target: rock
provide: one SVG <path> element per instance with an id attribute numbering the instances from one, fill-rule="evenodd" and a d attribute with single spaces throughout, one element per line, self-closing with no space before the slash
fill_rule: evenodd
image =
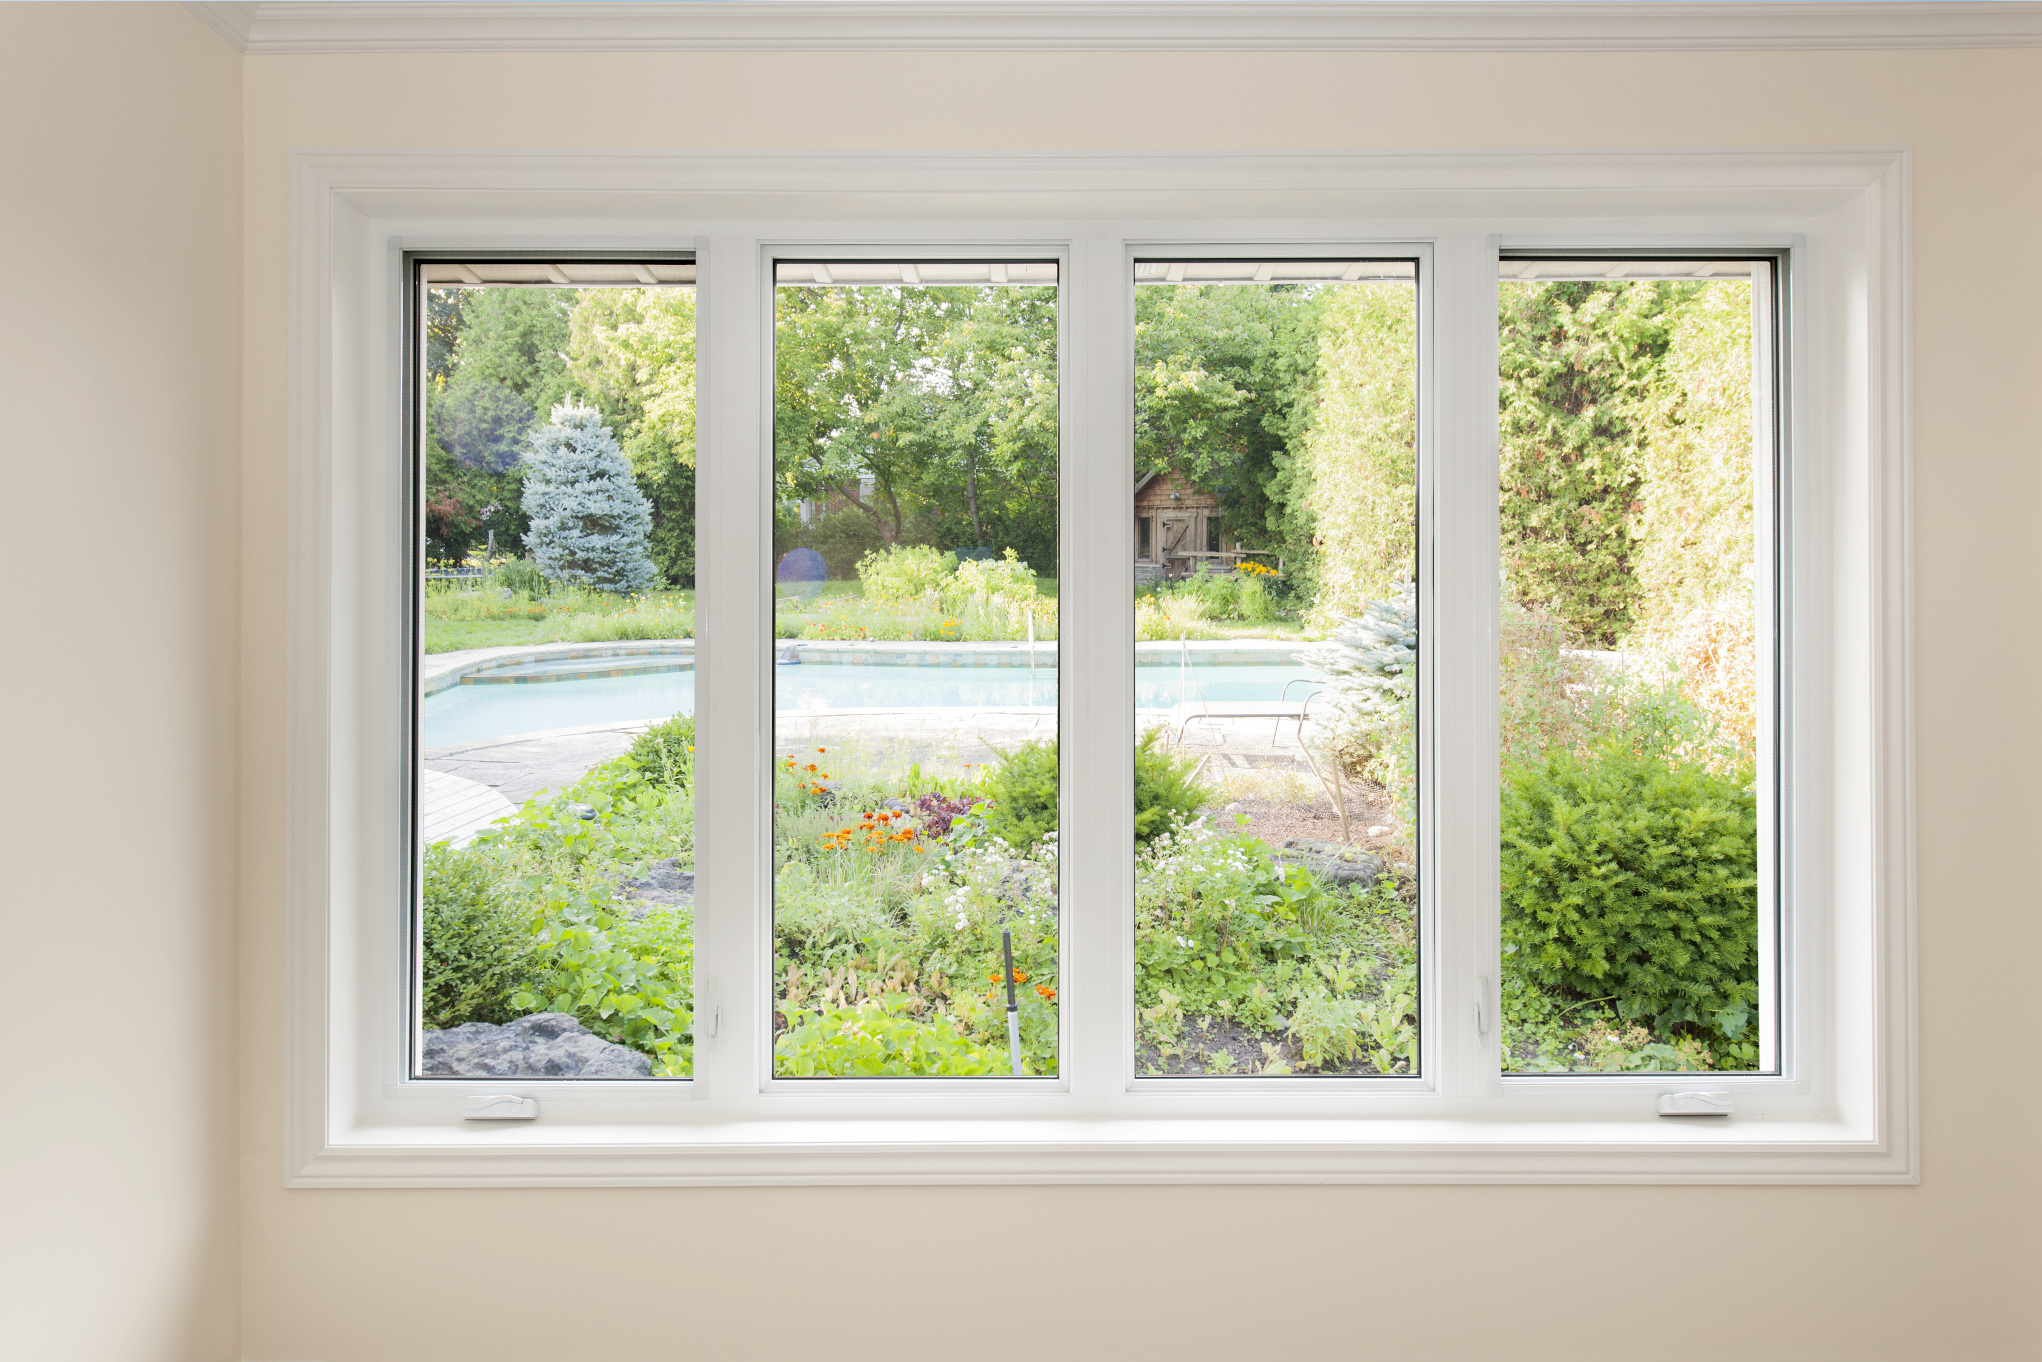
<path id="1" fill-rule="evenodd" d="M 1389 827 L 1382 825 L 1371 825 L 1367 831 L 1367 835 L 1371 837 L 1381 837 L 1388 833 Z"/>
<path id="2" fill-rule="evenodd" d="M 645 875 L 635 878 L 626 878 L 619 883 L 619 891 L 629 904 L 633 917 L 642 919 L 655 906 L 682 907 L 693 908 L 695 873 L 682 869 L 680 858 L 667 858 L 648 865 Z"/>
<path id="3" fill-rule="evenodd" d="M 561 1013 L 539 1013 L 499 1026 L 480 1022 L 424 1033 L 423 1072 L 429 1075 L 472 1077 L 537 1078 L 649 1078 L 652 1062 L 649 1056 L 603 1040 L 585 1030 L 575 1018 Z"/>
<path id="4" fill-rule="evenodd" d="M 571 803 L 567 806 L 569 811 L 584 820 L 594 820 L 598 814 L 593 806 L 585 803 Z"/>
<path id="5" fill-rule="evenodd" d="M 1314 838 L 1295 838 L 1287 841 L 1276 854 L 1278 860 L 1301 865 L 1338 886 L 1355 885 L 1365 888 L 1374 884 L 1386 871 L 1381 857 L 1352 848 Z"/>

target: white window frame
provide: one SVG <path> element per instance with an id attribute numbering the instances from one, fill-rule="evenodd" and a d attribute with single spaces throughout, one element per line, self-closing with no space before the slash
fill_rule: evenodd
<path id="1" fill-rule="evenodd" d="M 1160 1181 L 1908 1182 L 1917 1180 L 1914 1017 L 1906 151 L 1903 149 L 1331 153 L 874 154 L 296 151 L 291 180 L 286 757 L 287 1184 L 297 1186 Z M 699 275 L 698 781 L 730 796 L 698 805 L 697 1075 L 689 1081 L 523 1083 L 405 1078 L 406 834 L 402 267 L 405 250 L 688 250 Z M 1063 1074 L 1053 1081 L 774 1084 L 762 918 L 770 909 L 770 278 L 764 262 L 787 252 L 1022 250 L 1063 260 L 1063 520 L 1062 605 L 1065 901 Z M 1497 1046 L 1495 415 L 1497 251 L 1514 247 L 1784 249 L 1790 253 L 1789 752 L 1784 858 L 1787 1044 L 1782 1074 L 1504 1079 Z M 1434 719 L 1428 726 L 1420 1077 L 1366 1080 L 1134 1080 L 1131 1065 L 1131 769 L 1132 713 L 1132 268 L 1140 255 L 1225 250 L 1421 257 L 1421 494 L 1431 499 L 1423 636 Z M 537 1122 L 463 1122 L 465 1096 L 511 1090 L 540 1100 Z M 1658 1095 L 1700 1085 L 1733 1093 L 1731 1118 L 1660 1118 Z"/>

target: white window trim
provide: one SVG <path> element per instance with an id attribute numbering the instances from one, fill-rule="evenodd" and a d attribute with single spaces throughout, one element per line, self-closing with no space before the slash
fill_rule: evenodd
<path id="1" fill-rule="evenodd" d="M 295 1186 L 1184 1181 L 1900 1182 L 1916 1181 L 1906 152 L 1851 150 L 1147 154 L 847 154 L 297 151 L 291 167 L 287 717 L 288 1184 Z M 1063 577 L 1095 588 L 1065 595 L 1066 1031 L 1063 1077 L 1045 1082 L 785 1086 L 766 1079 L 762 942 L 771 730 L 764 565 L 771 470 L 765 261 L 775 243 L 915 250 L 970 242 L 1058 254 L 1065 262 Z M 1435 730 L 1429 784 L 1421 1079 L 1135 1084 L 1120 1049 L 1131 916 L 1129 773 L 1109 760 L 1079 779 L 1077 763 L 1131 746 L 1131 478 L 1132 442 L 1132 393 L 1087 389 L 1124 383 L 1132 345 L 1129 258 L 1169 243 L 1421 253 L 1436 277 L 1420 365 L 1427 493 L 1436 498 L 1426 638 L 1435 703 L 1464 717 Z M 401 264 L 405 249 L 678 249 L 693 246 L 701 282 L 699 615 L 700 781 L 731 796 L 698 808 L 700 844 L 754 848 L 697 867 L 700 1015 L 722 1019 L 685 1084 L 404 1081 L 402 581 Z M 1791 248 L 1794 658 L 1790 1069 L 1781 1077 L 1502 1079 L 1496 1061 L 1495 858 L 1441 856 L 1441 846 L 1494 846 L 1495 254 L 1503 246 Z M 538 1123 L 462 1123 L 464 1097 L 507 1088 L 541 1099 Z M 1736 1093 L 1736 1117 L 1657 1118 L 1658 1093 L 1702 1085 Z"/>

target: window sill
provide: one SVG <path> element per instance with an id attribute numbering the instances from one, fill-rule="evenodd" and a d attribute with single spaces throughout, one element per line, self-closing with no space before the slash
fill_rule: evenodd
<path id="1" fill-rule="evenodd" d="M 1040 1183 L 1239 1183 L 1450 1182 L 1599 1183 L 1912 1183 L 1918 1180 L 1904 1156 L 1844 1121 L 1737 1115 L 1731 1117 L 1529 1120 L 1291 1118 L 1274 1120 L 1144 1119 L 978 1120 L 764 1120 L 735 1123 L 577 1123 L 573 1116 L 548 1117 L 536 1121 L 394 1126 L 359 1131 L 309 1153 L 288 1181 L 292 1187 Z"/>

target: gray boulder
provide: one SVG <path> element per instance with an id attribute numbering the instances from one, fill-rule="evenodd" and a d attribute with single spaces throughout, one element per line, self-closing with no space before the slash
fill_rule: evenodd
<path id="1" fill-rule="evenodd" d="M 1354 848 L 1314 838 L 1295 838 L 1287 841 L 1275 854 L 1277 860 L 1301 865 L 1337 886 L 1357 885 L 1363 888 L 1371 886 L 1386 873 L 1384 863 L 1380 857 Z"/>
<path id="2" fill-rule="evenodd" d="M 585 1030 L 575 1018 L 561 1013 L 539 1013 L 499 1026 L 480 1022 L 425 1032 L 423 1072 L 427 1075 L 520 1078 L 649 1078 L 651 1057 L 603 1040 Z"/>
<path id="3" fill-rule="evenodd" d="M 692 871 L 682 869 L 679 858 L 667 858 L 647 866 L 644 875 L 619 881 L 619 893 L 628 901 L 633 918 L 644 918 L 653 907 L 692 907 L 694 900 L 694 875 Z"/>

